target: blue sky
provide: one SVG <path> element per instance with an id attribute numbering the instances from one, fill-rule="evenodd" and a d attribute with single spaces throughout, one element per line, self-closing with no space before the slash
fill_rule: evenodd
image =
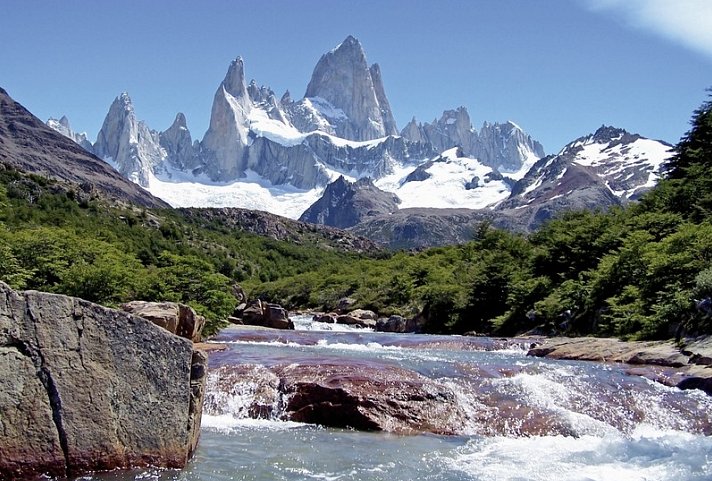
<path id="1" fill-rule="evenodd" d="M 3 0 L 0 18 L 0 86 L 42 119 L 67 114 L 75 130 L 88 132 L 93 142 L 112 100 L 122 91 L 130 92 L 138 117 L 158 131 L 169 127 L 178 111 L 185 112 L 193 138 L 202 138 L 208 124 L 213 95 L 233 57 L 244 57 L 247 77 L 272 88 L 280 96 L 288 88 L 295 99 L 302 96 L 318 58 L 351 34 L 361 41 L 369 61 L 380 63 L 387 94 L 400 129 L 412 117 L 429 122 L 444 110 L 466 106 L 476 128 L 484 121 L 515 121 L 553 153 L 566 143 L 606 123 L 673 143 L 688 129 L 691 114 L 706 98 L 705 89 L 712 85 L 712 0 L 549 0 L 327 1 L 323 0 L 261 1 L 84 1 L 78 0 L 50 1 Z"/>

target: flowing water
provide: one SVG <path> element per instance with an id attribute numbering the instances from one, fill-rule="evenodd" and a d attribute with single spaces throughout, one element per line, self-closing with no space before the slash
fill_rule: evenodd
<path id="1" fill-rule="evenodd" d="M 633 481 L 712 481 L 712 398 L 699 391 L 682 391 L 626 374 L 625 367 L 575 362 L 552 361 L 526 357 L 527 342 L 506 342 L 493 339 L 378 333 L 332 325 L 320 325 L 298 316 L 294 332 L 230 328 L 217 338 L 231 347 L 225 352 L 211 353 L 208 389 L 200 445 L 196 456 L 185 471 L 142 471 L 85 476 L 85 480 L 370 480 Z M 400 435 L 328 428 L 284 420 L 280 399 L 266 394 L 258 378 L 249 374 L 278 365 L 326 365 L 373 366 L 385 370 L 395 367 L 412 370 L 452 390 L 466 418 L 454 436 Z M 227 387 L 218 378 L 221 366 L 244 366 L 244 377 Z M 251 408 L 257 399 L 269 408 L 256 414 Z"/>

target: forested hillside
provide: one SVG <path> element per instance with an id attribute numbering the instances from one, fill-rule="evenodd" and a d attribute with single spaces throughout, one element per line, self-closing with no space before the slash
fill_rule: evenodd
<path id="1" fill-rule="evenodd" d="M 191 305 L 209 318 L 208 332 L 216 330 L 232 312 L 237 302 L 234 292 L 235 283 L 255 284 L 301 273 L 357 256 L 335 249 L 313 232 L 303 236 L 306 240 L 300 243 L 280 241 L 227 227 L 218 221 L 209 222 L 192 212 L 180 212 L 168 209 L 153 210 L 112 202 L 95 192 L 89 194 L 76 186 L 17 171 L 0 165 L 0 279 L 17 289 L 33 289 L 76 296 L 109 306 L 136 299 L 181 301 Z"/>

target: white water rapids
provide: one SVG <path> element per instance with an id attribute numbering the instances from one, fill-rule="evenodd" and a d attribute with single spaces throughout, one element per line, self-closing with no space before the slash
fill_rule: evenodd
<path id="1" fill-rule="evenodd" d="M 319 326 L 304 318 L 297 318 L 297 331 L 287 332 L 228 329 L 218 339 L 230 345 L 229 352 L 212 354 L 200 448 L 193 462 L 183 472 L 154 470 L 96 475 L 81 479 L 122 480 L 385 480 L 573 481 L 712 481 L 712 398 L 699 391 L 680 391 L 625 373 L 625 367 L 587 363 L 552 361 L 525 357 L 526 350 L 515 345 L 500 346 L 490 341 L 455 337 L 384 334 L 332 325 Z M 406 368 L 452 388 L 467 419 L 456 436 L 416 435 L 408 436 L 328 428 L 282 420 L 283 398 L 268 391 L 248 373 L 225 389 L 215 375 L 217 366 L 244 364 L 246 372 L 261 372 L 274 365 L 336 362 Z M 250 408 L 257 400 L 268 408 L 258 420 Z"/>

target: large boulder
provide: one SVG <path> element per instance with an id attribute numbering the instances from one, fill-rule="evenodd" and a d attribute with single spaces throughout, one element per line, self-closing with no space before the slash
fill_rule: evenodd
<path id="1" fill-rule="evenodd" d="M 30 291 L 17 293 L 0 281 L 0 423 L 3 435 L 0 439 L 0 480 L 48 476 L 73 476 L 80 472 L 149 465 L 182 468 L 194 452 L 198 440 L 207 364 L 206 355 L 194 350 L 191 342 L 165 331 L 144 318 L 106 308 L 76 298 Z"/>
<path id="2" fill-rule="evenodd" d="M 467 417 L 458 404 L 455 393 L 448 387 L 412 371 L 396 367 L 321 364 L 317 365 L 289 365 L 275 370 L 281 380 L 280 389 L 285 395 L 286 402 L 284 416 L 290 420 L 336 427 L 410 434 L 426 432 L 445 435 L 459 433 Z"/>
<path id="3" fill-rule="evenodd" d="M 169 331 L 170 332 L 195 342 L 200 342 L 202 332 L 205 322 L 205 318 L 197 314 L 194 309 L 186 305 L 172 302 L 157 302 L 133 301 L 120 306 L 125 311 L 140 316 Z"/>
<path id="4" fill-rule="evenodd" d="M 276 304 L 268 303 L 264 303 L 264 315 L 266 327 L 269 327 L 279 329 L 294 329 L 294 324 L 290 319 L 287 310 Z"/>
<path id="5" fill-rule="evenodd" d="M 401 316 L 397 315 L 393 315 L 388 318 L 381 318 L 377 320 L 376 326 L 376 330 L 382 332 L 387 332 L 402 333 L 406 332 L 406 328 L 407 324 L 406 320 Z"/>

